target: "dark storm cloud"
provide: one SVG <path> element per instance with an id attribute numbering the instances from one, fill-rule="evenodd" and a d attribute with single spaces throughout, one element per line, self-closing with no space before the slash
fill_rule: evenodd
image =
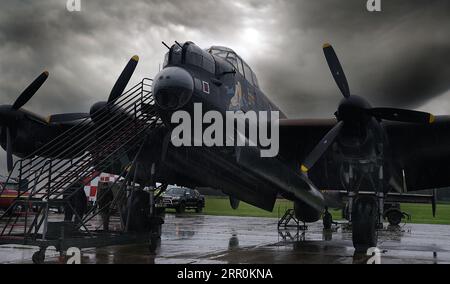
<path id="1" fill-rule="evenodd" d="M 49 70 L 51 75 L 48 81 L 37 96 L 27 107 L 49 114 L 54 111 L 86 110 L 93 101 L 106 98 L 109 90 L 129 57 L 136 53 L 141 54 L 141 65 L 153 67 L 144 73 L 138 68 L 137 75 L 153 77 L 164 51 L 160 42 L 178 35 L 186 36 L 192 31 L 200 32 L 204 35 L 228 33 L 239 28 L 239 22 L 229 20 L 236 10 L 228 7 L 223 0 L 222 5 L 212 1 L 195 1 L 194 5 L 188 1 L 137 1 L 125 3 L 121 1 L 82 1 L 82 12 L 69 13 L 66 9 L 66 0 L 49 0 L 47 1 L 7 1 L 1 3 L 0 16 L 0 54 L 0 70 L 2 74 L 0 81 L 1 103 L 12 103 L 22 89 L 43 70 Z"/>
<path id="2" fill-rule="evenodd" d="M 323 115 L 324 110 L 331 110 L 340 98 L 325 62 L 321 49 L 322 43 L 329 42 L 333 44 L 343 65 L 353 93 L 362 95 L 375 104 L 391 105 L 401 107 L 418 107 L 428 99 L 448 91 L 450 87 L 450 39 L 448 32 L 450 25 L 450 1 L 382 1 L 382 13 L 369 13 L 365 8 L 366 1 L 357 0 L 337 1 L 327 1 L 279 1 L 275 8 L 283 16 L 277 26 L 284 36 L 279 38 L 275 37 L 276 50 L 282 51 L 271 59 L 258 63 L 259 69 L 276 71 L 263 74 L 269 83 L 266 87 L 269 93 L 277 93 L 281 98 L 280 105 L 285 105 L 291 115 L 298 113 L 302 115 Z M 307 108 L 301 107 L 302 102 Z"/>
<path id="3" fill-rule="evenodd" d="M 449 90 L 449 73 L 450 41 L 448 35 L 450 5 L 448 1 L 382 1 L 383 13 L 368 13 L 365 8 L 366 0 L 284 1 L 133 1 L 129 2 L 81 0 L 82 13 L 69 13 L 65 8 L 66 0 L 1 2 L 0 23 L 1 57 L 0 62 L 2 103 L 12 102 L 23 87 L 43 69 L 48 69 L 52 75 L 39 96 L 30 103 L 29 107 L 48 114 L 54 111 L 83 110 L 96 100 L 104 98 L 127 59 L 135 53 L 140 53 L 145 70 L 139 68 L 136 75 L 153 76 L 164 53 L 160 41 L 193 40 L 201 44 L 227 44 L 248 56 L 247 61 L 252 64 L 269 96 L 286 109 L 289 115 L 318 116 L 329 113 L 339 98 L 323 57 L 321 47 L 323 42 L 332 42 L 343 64 L 353 92 L 366 96 L 375 103 L 390 104 L 417 107 L 427 99 Z M 248 42 L 243 31 L 250 27 L 260 36 Z"/>
<path id="4" fill-rule="evenodd" d="M 192 40 L 201 46 L 226 45 L 234 49 L 252 66 L 268 96 L 292 117 L 311 117 L 331 116 L 341 97 L 332 79 L 320 48 L 324 42 L 332 42 L 343 64 L 353 93 L 363 95 L 374 104 L 401 107 L 418 107 L 429 99 L 449 91 L 450 23 L 450 1 L 382 0 L 382 13 L 370 13 L 366 11 L 366 0 L 326 1 L 268 0 L 237 1 L 233 0 L 124 1 L 114 0 L 81 0 L 83 11 L 70 13 L 66 9 L 66 0 L 23 1 L 1 0 L 0 8 L 0 104 L 11 104 L 23 89 L 43 70 L 50 70 L 50 78 L 26 107 L 43 115 L 68 111 L 87 111 L 92 103 L 106 98 L 115 80 L 130 57 L 138 53 L 141 59 L 131 83 L 135 83 L 144 77 L 154 77 L 166 51 L 161 44 L 162 39 L 167 42 Z"/>

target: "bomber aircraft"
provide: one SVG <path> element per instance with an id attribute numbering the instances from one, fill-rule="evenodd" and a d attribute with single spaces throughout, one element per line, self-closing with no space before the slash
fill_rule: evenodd
<path id="1" fill-rule="evenodd" d="M 296 217 L 303 222 L 317 222 L 328 205 L 327 195 L 334 196 L 333 192 L 344 193 L 347 198 L 347 219 L 352 223 L 354 248 L 362 251 L 377 245 L 377 229 L 382 224 L 384 203 L 388 195 L 449 186 L 450 182 L 446 177 L 450 166 L 445 161 L 450 155 L 450 118 L 418 111 L 380 107 L 372 107 L 366 99 L 351 93 L 343 69 L 333 48 L 328 43 L 323 46 L 324 54 L 334 79 L 343 97 L 337 108 L 334 119 L 289 119 L 262 91 L 256 75 L 245 61 L 230 48 L 218 46 L 202 49 L 192 42 L 176 43 L 167 52 L 162 70 L 154 77 L 152 93 L 155 99 L 155 107 L 165 126 L 149 133 L 151 138 L 138 158 L 142 165 L 136 174 L 141 184 L 159 183 L 193 187 L 209 187 L 219 189 L 230 196 L 230 202 L 233 208 L 237 208 L 240 200 L 271 212 L 279 195 L 293 201 Z M 175 147 L 168 138 L 176 126 L 171 119 L 173 113 L 182 110 L 192 114 L 197 103 L 202 103 L 204 112 L 214 110 L 224 114 L 228 111 L 274 111 L 279 113 L 279 153 L 274 157 L 261 157 L 259 147 Z M 89 113 L 74 113 L 55 115 L 45 119 L 21 108 L 33 95 L 49 74 L 45 72 L 23 92 L 12 106 L 2 106 L 0 110 L 1 136 L 1 145 L 7 151 L 8 169 L 12 168 L 12 155 L 26 156 L 53 139 L 73 125 L 75 121 L 89 116 L 108 102 L 94 104 Z M 128 63 L 111 92 L 108 103 L 120 98 L 139 60 L 136 55 Z"/>

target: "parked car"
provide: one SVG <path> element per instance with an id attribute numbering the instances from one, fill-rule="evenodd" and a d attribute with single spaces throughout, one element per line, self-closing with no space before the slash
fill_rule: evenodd
<path id="1" fill-rule="evenodd" d="M 17 198 L 19 193 L 19 189 L 21 192 L 25 190 L 23 187 L 25 183 L 21 184 L 17 182 L 13 181 L 11 181 L 5 184 L 5 182 L 4 181 L 0 181 L 0 210 L 5 211 L 10 208 L 10 207 L 14 202 Z M 22 193 L 21 198 L 24 199 L 28 197 L 30 195 L 26 192 Z"/>
<path id="2" fill-rule="evenodd" d="M 198 191 L 189 188 L 177 187 L 171 187 L 162 195 L 159 201 L 160 205 L 165 208 L 170 208 L 175 209 L 177 213 L 182 213 L 186 211 L 184 210 L 190 209 L 194 209 L 198 213 L 202 212 L 205 205 L 205 201 L 204 197 Z"/>

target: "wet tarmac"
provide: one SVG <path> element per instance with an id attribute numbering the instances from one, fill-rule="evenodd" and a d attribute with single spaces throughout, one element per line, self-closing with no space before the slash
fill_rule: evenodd
<path id="1" fill-rule="evenodd" d="M 252 263 L 262 264 L 281 263 L 365 263 L 369 257 L 354 254 L 351 238 L 351 233 L 344 224 L 339 225 L 333 231 L 323 232 L 321 222 L 309 225 L 306 232 L 295 229 L 277 231 L 277 220 L 272 218 L 233 217 L 194 215 L 178 215 L 166 214 L 160 246 L 155 254 L 151 253 L 147 245 L 133 245 L 83 249 L 81 263 L 171 263 L 182 264 L 227 263 L 239 264 Z M 380 231 L 378 248 L 381 252 L 381 263 L 450 263 L 450 226 L 407 224 L 403 226 L 392 228 L 388 227 Z M 31 263 L 31 256 L 38 248 L 14 245 L 2 245 L 0 249 L 0 263 Z M 46 254 L 46 263 L 58 263 L 61 259 L 56 251 L 49 249 Z"/>

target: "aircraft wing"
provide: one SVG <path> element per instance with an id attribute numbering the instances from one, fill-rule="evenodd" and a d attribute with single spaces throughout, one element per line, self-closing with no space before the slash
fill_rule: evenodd
<path id="1" fill-rule="evenodd" d="M 426 125 L 391 122 L 383 123 L 390 143 L 391 153 L 396 168 L 403 177 L 402 169 L 404 172 L 406 190 L 411 191 L 439 188 L 450 186 L 450 180 L 449 176 L 450 170 L 450 116 L 437 116 L 435 123 Z"/>
<path id="2" fill-rule="evenodd" d="M 398 182 L 403 186 L 402 176 L 404 176 L 407 191 L 413 191 L 446 187 L 450 186 L 450 142 L 450 116 L 437 116 L 434 124 L 417 124 L 397 122 L 383 122 L 389 144 L 389 152 L 385 153 L 391 157 L 392 165 L 391 169 Z M 337 122 L 336 119 L 301 119 L 297 120 L 283 119 L 280 123 L 280 154 L 285 157 L 290 157 L 294 155 L 299 164 L 312 151 L 315 146 Z M 319 189 L 340 190 L 342 186 L 338 175 L 338 169 L 332 160 L 323 158 L 309 172 L 310 178 Z"/>
<path id="3" fill-rule="evenodd" d="M 332 128 L 337 124 L 337 120 L 332 118 L 330 119 L 280 119 L 280 151 L 291 156 L 294 150 L 298 159 L 304 158 L 327 133 Z"/>
<path id="4" fill-rule="evenodd" d="M 328 119 L 280 119 L 280 158 L 288 160 L 292 163 L 293 161 L 297 163 L 294 167 L 299 167 L 301 163 L 328 132 L 331 129 L 337 124 L 337 120 L 333 118 Z M 309 172 L 309 177 L 317 188 L 321 190 L 341 190 L 343 189 L 337 174 L 331 174 L 334 172 L 338 173 L 338 169 L 335 165 L 327 163 L 324 159 L 320 159 L 316 164 Z M 330 167 L 335 169 L 328 170 Z"/>
<path id="5" fill-rule="evenodd" d="M 294 154 L 298 161 L 302 161 L 313 149 L 317 144 L 327 133 L 327 132 L 337 124 L 337 119 L 280 119 L 280 150 L 281 156 L 292 157 Z"/>

